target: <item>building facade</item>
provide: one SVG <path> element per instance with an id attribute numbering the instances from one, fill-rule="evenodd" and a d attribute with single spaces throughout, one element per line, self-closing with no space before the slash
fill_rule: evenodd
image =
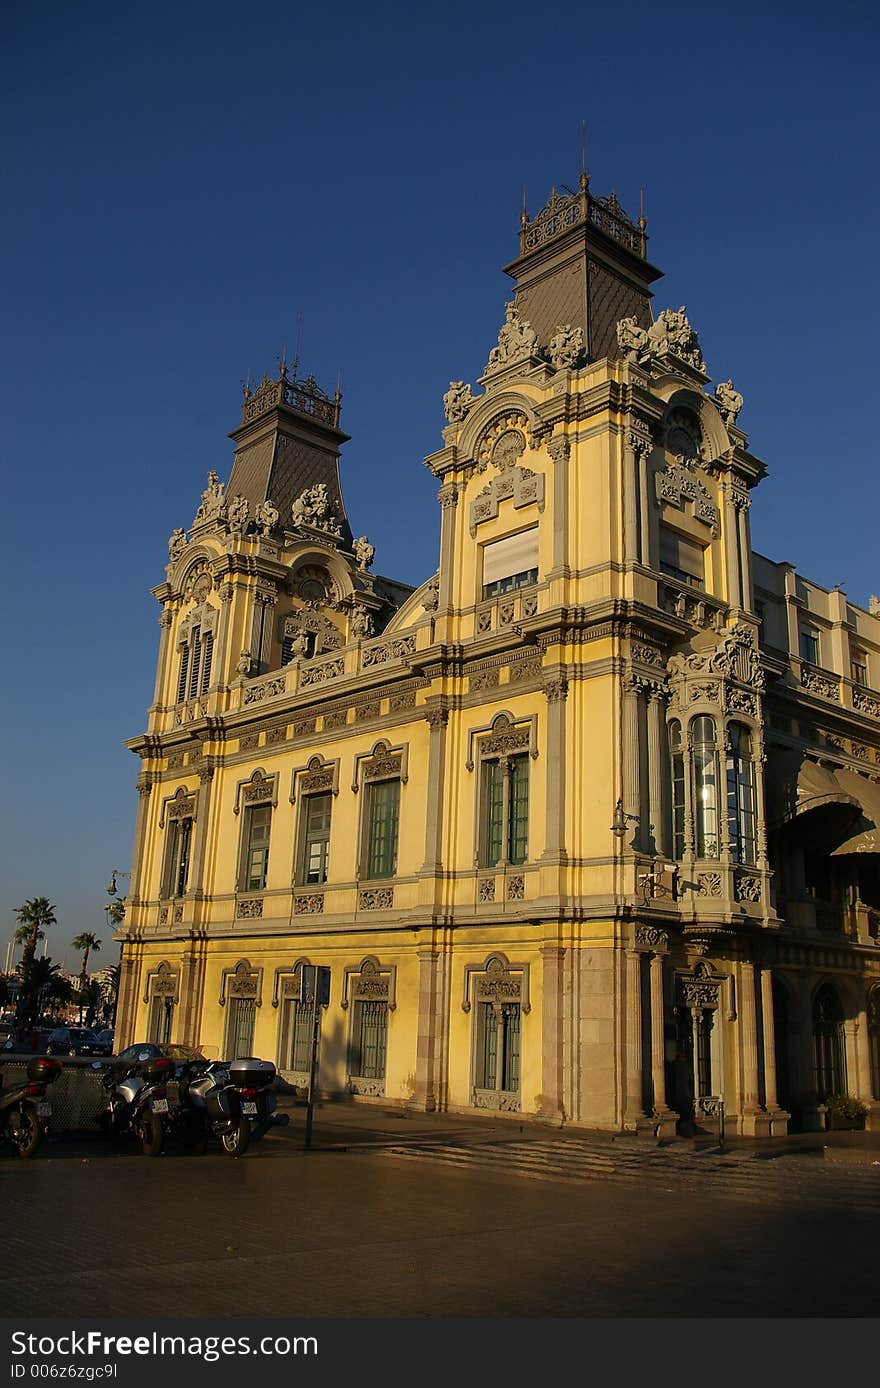
<path id="1" fill-rule="evenodd" d="M 141 760 L 135 846 L 122 940 L 117 1045 L 147 1037 L 272 1058 L 293 1082 L 307 1082 L 310 1011 L 298 998 L 302 963 L 330 966 L 332 995 L 322 1023 L 319 1089 L 430 1110 L 485 1110 L 586 1127 L 671 1134 L 681 1118 L 723 1099 L 729 1128 L 758 1136 L 820 1126 L 831 1094 L 857 1094 L 880 1122 L 880 618 L 751 551 L 750 496 L 766 472 L 737 423 L 743 399 L 728 380 L 710 388 L 701 346 L 683 308 L 654 314 L 645 228 L 581 177 L 577 191 L 553 194 L 538 217 L 522 216 L 512 298 L 478 387 L 455 380 L 446 394 L 442 447 L 425 461 L 439 482 L 439 565 L 417 590 L 373 574 L 374 548 L 350 529 L 339 479 L 340 401 L 285 370 L 246 393 L 228 486 L 211 472 L 192 526 L 172 533 L 165 581 L 153 590 L 162 607 L 156 684 L 146 732 L 128 744 Z"/>

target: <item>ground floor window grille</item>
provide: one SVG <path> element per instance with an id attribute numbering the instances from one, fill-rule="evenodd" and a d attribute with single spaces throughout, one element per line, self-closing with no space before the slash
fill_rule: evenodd
<path id="1" fill-rule="evenodd" d="M 224 1060 L 252 1056 L 253 1038 L 256 1009 L 255 998 L 233 997 L 227 1001 L 228 1011 Z"/>
<path id="2" fill-rule="evenodd" d="M 384 1081 L 386 1062 L 388 1007 L 386 1000 L 356 1000 L 353 1008 L 350 1072 L 353 1077 Z"/>
<path id="3" fill-rule="evenodd" d="M 297 998 L 283 1000 L 281 1020 L 281 1041 L 279 1051 L 280 1069 L 301 1073 L 309 1073 L 311 1062 L 311 1044 L 313 1021 L 313 1011 L 311 1003 L 304 1003 Z"/>
<path id="4" fill-rule="evenodd" d="M 154 997 L 151 1002 L 148 1029 L 148 1041 L 159 1046 L 164 1046 L 170 1043 L 172 1031 L 174 1006 L 173 999 L 165 997 Z"/>
<path id="5" fill-rule="evenodd" d="M 846 1093 L 846 1083 L 843 1040 L 843 1013 L 839 999 L 834 989 L 829 985 L 824 985 L 816 995 L 813 1011 L 814 1066 L 817 1095 L 819 1102 L 823 1102 L 832 1095 Z"/>
<path id="6" fill-rule="evenodd" d="M 520 1085 L 520 1060 L 521 1016 L 519 1004 L 513 1003 L 501 1004 L 479 1003 L 476 1012 L 476 1087 L 484 1091 L 495 1091 L 509 1095 L 518 1093 Z"/>

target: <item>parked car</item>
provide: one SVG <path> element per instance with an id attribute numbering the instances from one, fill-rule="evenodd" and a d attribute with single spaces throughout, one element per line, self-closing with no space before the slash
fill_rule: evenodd
<path id="1" fill-rule="evenodd" d="M 18 1044 L 18 1038 L 14 1026 L 10 1023 L 0 1023 L 0 1049 L 8 1051 L 14 1051 Z"/>
<path id="2" fill-rule="evenodd" d="M 100 1044 L 109 1046 L 112 1052 L 114 1033 L 113 1027 L 97 1030 L 96 1035 Z"/>
<path id="3" fill-rule="evenodd" d="M 101 1041 L 92 1029 L 81 1027 L 58 1027 L 49 1034 L 46 1045 L 46 1054 L 51 1055 L 64 1054 L 72 1056 L 109 1056 L 112 1052 L 112 1045 Z"/>
<path id="4" fill-rule="evenodd" d="M 204 1060 L 209 1058 L 200 1049 L 180 1044 L 161 1044 L 149 1042 L 131 1044 L 113 1058 L 113 1063 L 122 1062 L 129 1064 L 139 1060 L 161 1057 L 172 1058 L 178 1065 L 193 1060 Z"/>

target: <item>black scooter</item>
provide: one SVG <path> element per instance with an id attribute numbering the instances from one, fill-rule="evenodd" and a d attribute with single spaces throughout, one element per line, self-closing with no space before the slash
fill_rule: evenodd
<path id="1" fill-rule="evenodd" d="M 167 1085 L 174 1075 L 174 1061 L 165 1057 L 152 1057 L 146 1052 L 123 1070 L 116 1065 L 94 1061 L 91 1068 L 103 1071 L 104 1104 L 98 1116 L 99 1125 L 113 1141 L 120 1141 L 128 1137 L 136 1137 L 144 1154 L 153 1157 L 161 1155 L 165 1134 L 165 1123 L 169 1110 Z"/>
<path id="2" fill-rule="evenodd" d="M 57 1079 L 63 1067 L 59 1061 L 42 1057 L 33 1057 L 27 1064 L 25 1082 L 7 1090 L 2 1089 L 3 1077 L 0 1072 L 0 1141 L 10 1146 L 20 1158 L 31 1158 L 45 1137 L 51 1112 L 51 1105 L 46 1097 L 47 1086 Z"/>

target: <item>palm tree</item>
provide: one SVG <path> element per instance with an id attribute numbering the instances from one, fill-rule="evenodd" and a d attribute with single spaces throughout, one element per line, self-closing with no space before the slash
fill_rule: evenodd
<path id="1" fill-rule="evenodd" d="M 83 961 L 79 979 L 80 987 L 80 1022 L 82 1019 L 83 998 L 86 990 L 88 960 L 90 952 L 100 951 L 101 941 L 93 932 L 82 932 L 72 942 L 74 948 L 83 951 Z"/>
<path id="2" fill-rule="evenodd" d="M 22 983 L 18 1007 L 18 1019 L 27 1025 L 32 1022 L 37 1002 L 33 978 L 37 941 L 45 935 L 45 929 L 57 923 L 54 906 L 44 897 L 37 897 L 28 900 L 16 910 L 16 916 L 20 924 L 16 936 L 16 940 L 24 940 L 25 946 L 19 970 Z"/>

